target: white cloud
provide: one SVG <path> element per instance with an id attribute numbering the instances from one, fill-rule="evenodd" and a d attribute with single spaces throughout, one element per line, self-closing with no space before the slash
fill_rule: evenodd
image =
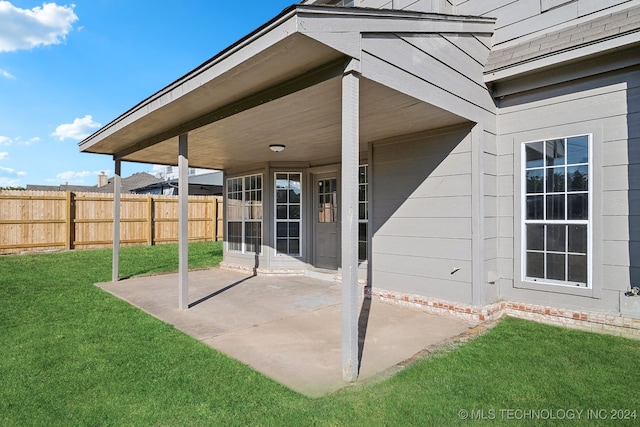
<path id="1" fill-rule="evenodd" d="M 20 186 L 20 179 L 19 179 L 0 177 L 0 187 L 16 187 Z"/>
<path id="2" fill-rule="evenodd" d="M 67 181 L 71 181 L 73 180 L 77 182 L 82 182 L 83 178 L 92 176 L 96 176 L 103 172 L 102 170 L 100 171 L 68 171 L 57 174 L 56 177 L 58 180 Z"/>
<path id="3" fill-rule="evenodd" d="M 0 69 L 0 76 L 1 76 L 8 79 L 15 80 L 16 78 L 16 77 L 7 71 L 3 69 Z"/>
<path id="4" fill-rule="evenodd" d="M 9 146 L 13 144 L 26 145 L 28 146 L 38 142 L 42 140 L 41 139 L 40 137 L 33 137 L 27 140 L 22 140 L 22 138 L 21 137 L 11 138 L 4 136 L 0 135 L 0 146 Z"/>
<path id="5" fill-rule="evenodd" d="M 41 6 L 30 9 L 21 9 L 14 6 L 11 2 L 0 0 L 0 39 L 0 52 L 8 52 L 25 49 L 29 49 L 43 45 L 60 44 L 71 30 L 73 23 L 79 19 L 73 10 L 76 5 L 66 6 L 61 6 L 54 3 L 45 3 Z"/>
<path id="6" fill-rule="evenodd" d="M 67 138 L 78 140 L 84 139 L 92 133 L 92 129 L 96 129 L 101 127 L 101 124 L 94 121 L 91 115 L 87 115 L 83 118 L 76 118 L 72 124 L 62 124 L 58 126 L 52 136 L 58 137 L 59 141 L 63 141 Z"/>
<path id="7" fill-rule="evenodd" d="M 3 160 L 7 158 L 9 154 L 8 152 L 0 152 L 0 160 Z"/>
<path id="8" fill-rule="evenodd" d="M 25 176 L 26 174 L 26 172 L 21 171 L 17 171 L 14 169 L 10 168 L 0 167 L 0 172 L 2 172 L 13 175 L 21 176 Z"/>
<path id="9" fill-rule="evenodd" d="M 26 145 L 31 145 L 35 143 L 40 141 L 42 139 L 38 137 L 33 137 L 28 140 L 21 143 L 21 144 Z"/>

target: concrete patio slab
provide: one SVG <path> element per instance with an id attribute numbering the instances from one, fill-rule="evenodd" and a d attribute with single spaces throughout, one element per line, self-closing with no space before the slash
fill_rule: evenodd
<path id="1" fill-rule="evenodd" d="M 98 284 L 101 288 L 134 305 L 218 350 L 250 366 L 254 369 L 299 392 L 312 397 L 317 397 L 347 386 L 342 379 L 341 358 L 341 285 L 308 277 L 251 276 L 238 272 L 216 268 L 189 272 L 189 310 L 183 311 L 178 308 L 178 274 L 151 276 Z M 360 302 L 360 318 L 359 327 L 361 359 L 359 381 L 370 379 L 385 372 L 424 349 L 462 333 L 476 325 L 458 319 L 430 314 L 422 311 L 362 298 Z"/>

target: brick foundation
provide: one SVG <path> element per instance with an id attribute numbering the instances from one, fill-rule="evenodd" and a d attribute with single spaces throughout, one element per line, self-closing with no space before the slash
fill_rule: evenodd
<path id="1" fill-rule="evenodd" d="M 385 290 L 365 288 L 365 296 L 376 298 L 380 301 L 417 308 L 437 314 L 444 314 L 470 321 L 479 323 L 497 319 L 504 315 L 535 321 L 547 324 L 562 326 L 593 332 L 604 333 L 631 338 L 640 339 L 640 319 L 636 319 L 607 314 L 559 308 L 548 306 L 503 301 L 481 307 L 465 304 L 440 300 L 422 296 L 385 291 Z"/>

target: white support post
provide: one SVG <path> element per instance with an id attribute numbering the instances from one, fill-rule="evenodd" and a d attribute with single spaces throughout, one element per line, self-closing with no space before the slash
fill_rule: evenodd
<path id="1" fill-rule="evenodd" d="M 178 188 L 179 194 L 179 225 L 178 229 L 179 239 L 179 307 L 182 311 L 188 309 L 188 134 L 179 135 L 179 154 L 178 158 L 179 176 L 179 184 Z"/>
<path id="2" fill-rule="evenodd" d="M 119 279 L 119 262 L 120 240 L 121 218 L 121 160 L 116 159 L 114 168 L 115 170 L 113 182 L 113 190 L 114 194 L 113 205 L 113 230 L 112 263 L 112 281 L 116 283 Z"/>
<path id="3" fill-rule="evenodd" d="M 341 236 L 342 254 L 341 258 L 342 276 L 342 360 L 343 380 L 352 382 L 357 379 L 359 369 L 358 362 L 358 250 L 358 178 L 359 156 L 359 74 L 357 70 L 358 62 L 352 58 L 346 65 L 342 81 L 342 159 L 341 192 Z"/>

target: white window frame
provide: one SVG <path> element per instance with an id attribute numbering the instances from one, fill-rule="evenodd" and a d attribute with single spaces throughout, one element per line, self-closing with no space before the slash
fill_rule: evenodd
<path id="1" fill-rule="evenodd" d="M 273 176 L 273 190 L 274 188 L 273 197 L 273 237 L 274 241 L 273 247 L 275 257 L 283 257 L 302 258 L 304 253 L 303 239 L 304 201 L 304 175 L 302 172 L 290 171 L 276 171 Z M 296 174 L 300 176 L 300 219 L 292 219 L 288 218 L 285 220 L 277 218 L 277 208 L 278 204 L 277 199 L 277 175 L 284 174 L 288 176 L 292 174 Z M 279 253 L 277 246 L 277 242 L 278 238 L 277 233 L 277 226 L 278 222 L 299 222 L 299 252 L 296 256 L 288 253 Z M 288 201 L 286 206 L 289 206 Z"/>
<path id="2" fill-rule="evenodd" d="M 229 237 L 229 222 L 241 223 L 241 250 L 230 249 L 228 237 L 225 240 L 227 252 L 241 254 L 248 254 L 255 255 L 257 252 L 248 252 L 246 246 L 245 223 L 260 223 L 260 250 L 258 255 L 262 255 L 262 249 L 264 241 L 264 201 L 265 197 L 264 188 L 264 178 L 262 173 L 258 173 L 232 177 L 226 179 L 225 197 L 227 201 L 227 210 L 230 198 L 228 198 L 230 181 L 237 180 L 241 180 L 242 184 L 242 202 L 240 207 L 241 213 L 241 219 L 230 219 L 228 215 L 228 211 L 224 212 L 225 218 L 225 235 Z M 245 186 L 245 178 L 260 177 L 261 183 L 259 190 L 261 191 L 261 200 L 263 212 L 260 219 L 249 219 L 245 218 L 245 212 L 248 205 L 246 196 L 248 191 L 255 191 L 259 189 L 246 189 Z"/>
<path id="3" fill-rule="evenodd" d="M 366 247 L 365 258 L 361 259 L 359 255 L 359 248 L 358 251 L 358 258 L 359 262 L 364 262 L 368 261 L 370 240 L 369 236 L 369 170 L 368 164 L 359 164 L 359 177 L 360 175 L 360 170 L 364 167 L 365 175 L 365 182 L 363 183 L 358 182 L 359 195 L 361 188 L 364 188 L 365 194 L 365 201 L 359 199 L 358 205 L 358 224 L 366 224 L 367 230 L 366 235 L 364 241 L 360 240 L 360 236 L 358 236 L 358 245 L 365 243 Z M 365 219 L 361 219 L 359 214 L 360 210 L 360 205 L 365 205 L 367 214 Z"/>
<path id="4" fill-rule="evenodd" d="M 521 155 L 520 177 L 521 185 L 520 192 L 521 214 L 520 222 L 521 226 L 520 232 L 521 240 L 521 280 L 525 282 L 583 289 L 593 289 L 592 270 L 593 248 L 593 201 L 594 197 L 593 190 L 594 181 L 593 170 L 593 134 L 589 133 L 538 139 L 523 142 L 520 147 Z M 588 211 L 588 220 L 526 220 L 527 211 L 526 200 L 527 196 L 526 187 L 527 183 L 526 174 L 527 169 L 526 162 L 526 145 L 531 143 L 542 142 L 545 148 L 547 141 L 560 140 L 567 140 L 571 138 L 584 136 L 588 138 Z M 559 224 L 566 224 L 587 225 L 587 280 L 583 287 L 574 282 L 532 277 L 527 277 L 527 233 L 526 224 L 543 224 L 548 225 Z M 546 185 L 543 185 L 544 196 L 544 210 L 546 214 L 546 196 L 547 192 Z M 565 216 L 568 208 L 565 202 Z M 563 194 L 568 194 L 565 187 Z M 565 176 L 565 185 L 566 187 L 566 174 Z"/>

